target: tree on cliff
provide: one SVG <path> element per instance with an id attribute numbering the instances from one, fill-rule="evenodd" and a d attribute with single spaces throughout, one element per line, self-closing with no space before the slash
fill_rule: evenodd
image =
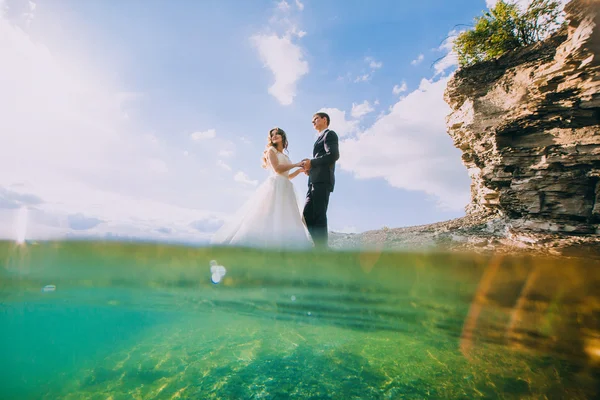
<path id="1" fill-rule="evenodd" d="M 461 33 L 454 41 L 454 50 L 458 56 L 460 66 L 466 66 L 498 57 L 506 52 L 522 46 L 526 46 L 544 39 L 560 27 L 560 20 L 562 11 L 559 2 L 555 0 L 533 0 L 526 9 L 522 10 L 515 4 L 500 0 L 490 9 L 481 16 L 475 18 L 475 25 L 473 29 Z"/>

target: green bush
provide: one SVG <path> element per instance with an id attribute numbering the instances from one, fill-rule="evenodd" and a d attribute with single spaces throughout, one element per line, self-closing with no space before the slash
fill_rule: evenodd
<path id="1" fill-rule="evenodd" d="M 555 0 L 533 0 L 525 10 L 521 10 L 516 4 L 500 0 L 490 9 L 481 16 L 475 18 L 475 25 L 473 29 L 461 33 L 454 41 L 454 50 L 458 55 L 460 66 L 466 66 L 498 57 L 508 51 L 540 41 L 558 29 L 562 11 L 559 3 Z"/>

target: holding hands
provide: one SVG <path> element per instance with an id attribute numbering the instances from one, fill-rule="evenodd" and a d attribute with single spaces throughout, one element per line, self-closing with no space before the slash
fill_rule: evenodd
<path id="1" fill-rule="evenodd" d="M 309 159 L 303 159 L 302 161 L 297 164 L 297 166 L 301 168 L 303 170 L 300 172 L 303 172 L 308 175 L 308 171 L 309 172 L 311 168 L 311 164 Z"/>
<path id="2" fill-rule="evenodd" d="M 311 164 L 309 159 L 303 159 L 303 160 L 295 164 L 293 164 L 294 167 L 298 167 L 300 169 L 298 169 L 289 175 L 289 178 L 292 179 L 298 175 L 299 174 L 303 172 L 307 175 L 309 174 L 309 171 L 311 167 Z"/>

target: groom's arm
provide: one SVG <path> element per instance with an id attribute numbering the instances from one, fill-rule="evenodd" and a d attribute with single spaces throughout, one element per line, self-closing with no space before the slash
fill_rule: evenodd
<path id="1" fill-rule="evenodd" d="M 330 130 L 327 134 L 324 145 L 327 154 L 317 157 L 313 158 L 310 162 L 311 167 L 334 164 L 339 158 L 339 150 L 338 137 L 335 132 Z"/>

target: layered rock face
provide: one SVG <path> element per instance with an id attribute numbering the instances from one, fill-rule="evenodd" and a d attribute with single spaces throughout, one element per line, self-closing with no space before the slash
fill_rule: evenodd
<path id="1" fill-rule="evenodd" d="M 458 70 L 447 86 L 445 98 L 452 110 L 447 120 L 448 130 L 456 145 L 463 153 L 462 159 L 472 179 L 470 202 L 466 213 L 497 212 L 509 219 L 513 229 L 536 232 L 552 232 L 574 234 L 600 234 L 600 0 L 572 0 L 565 8 L 568 26 L 541 43 L 506 54 L 498 59 Z"/>

